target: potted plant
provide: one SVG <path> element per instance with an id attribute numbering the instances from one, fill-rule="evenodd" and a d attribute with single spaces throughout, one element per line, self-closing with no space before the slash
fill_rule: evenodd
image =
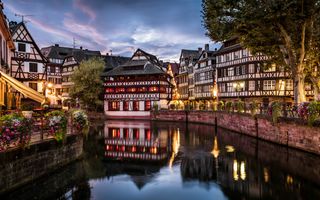
<path id="1" fill-rule="evenodd" d="M 33 105 L 29 103 L 30 104 L 25 103 L 27 104 L 22 104 L 21 107 L 22 115 L 25 117 L 30 119 L 31 117 L 32 119 L 33 109 Z"/>
<path id="2" fill-rule="evenodd" d="M 20 145 L 24 146 L 24 145 L 29 143 L 31 135 L 32 125 L 32 120 L 29 118 L 27 118 L 22 115 L 18 113 L 14 113 L 6 115 L 0 117 L 0 151 L 6 150 L 6 149 L 10 147 L 14 147 L 18 145 Z"/>
<path id="3" fill-rule="evenodd" d="M 58 142 L 62 142 L 66 133 L 67 129 L 67 119 L 64 112 L 62 111 L 57 110 L 49 112 L 45 115 L 47 119 L 48 124 L 51 133 Z"/>
<path id="4" fill-rule="evenodd" d="M 76 109 L 78 110 L 73 110 L 71 113 L 72 125 L 77 131 L 77 133 L 83 132 L 81 133 L 86 134 L 88 132 L 89 124 L 88 117 L 84 110 Z"/>

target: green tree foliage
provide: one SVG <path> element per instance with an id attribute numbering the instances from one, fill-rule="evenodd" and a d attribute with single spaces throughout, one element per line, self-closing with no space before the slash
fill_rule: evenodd
<path id="1" fill-rule="evenodd" d="M 306 100 L 304 87 L 306 74 L 306 68 L 312 68 L 312 66 L 307 66 L 308 59 L 315 59 L 311 55 L 316 48 L 316 40 L 319 40 L 320 25 L 319 20 L 320 4 L 319 0 L 229 0 L 203 0 L 203 21 L 204 25 L 207 30 L 207 34 L 213 41 L 223 41 L 232 37 L 238 37 L 242 45 L 247 48 L 254 54 L 261 53 L 269 57 L 271 62 L 287 68 L 291 73 L 294 80 L 294 94 L 296 103 L 302 102 Z M 310 63 L 314 61 L 309 60 Z"/>
<path id="2" fill-rule="evenodd" d="M 78 98 L 83 106 L 88 109 L 96 109 L 103 104 L 103 101 L 99 98 L 103 91 L 103 83 L 100 76 L 103 71 L 105 65 L 104 61 L 100 58 L 92 58 L 81 62 L 79 67 L 74 72 L 71 77 L 71 79 L 74 84 L 70 90 L 70 96 L 74 99 Z"/>

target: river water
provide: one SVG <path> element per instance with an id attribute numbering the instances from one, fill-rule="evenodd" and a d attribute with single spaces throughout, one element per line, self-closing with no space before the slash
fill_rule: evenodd
<path id="1" fill-rule="evenodd" d="M 84 154 L 83 159 L 64 167 L 49 175 L 9 193 L 4 199 L 85 199 L 136 200 L 140 199 L 153 200 L 186 200 L 193 199 L 197 200 L 206 199 L 293 199 L 320 200 L 320 157 L 315 155 L 273 144 L 212 126 L 192 124 L 142 121 L 122 121 L 110 120 L 103 123 L 94 125 L 84 143 Z"/>

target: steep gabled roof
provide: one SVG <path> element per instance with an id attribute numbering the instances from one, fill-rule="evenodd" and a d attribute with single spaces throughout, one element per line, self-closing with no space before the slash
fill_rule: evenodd
<path id="1" fill-rule="evenodd" d="M 105 63 L 105 67 L 104 72 L 108 71 L 112 69 L 121 65 L 122 65 L 130 60 L 130 58 L 129 57 L 117 56 L 109 55 L 105 55 L 107 56 L 102 56 L 102 59 L 103 57 Z"/>
<path id="2" fill-rule="evenodd" d="M 140 49 L 138 49 L 133 55 L 130 59 L 130 60 L 123 64 L 107 72 L 103 72 L 102 76 L 111 76 L 132 75 L 142 75 L 161 74 L 166 74 L 166 72 L 161 68 L 163 67 L 161 63 L 154 55 L 147 53 L 144 51 Z M 135 60 L 133 58 L 138 55 L 142 54 L 147 59 Z"/>
<path id="3" fill-rule="evenodd" d="M 67 47 L 62 47 L 56 44 L 51 46 L 42 48 L 41 51 L 44 55 L 45 57 L 50 58 L 59 59 L 63 59 L 69 56 L 72 56 L 73 53 L 81 51 L 85 51 L 88 55 L 92 54 L 96 56 L 97 55 L 101 55 L 100 52 L 101 51 L 94 51 L 85 49 L 85 50 L 80 48 L 80 49 L 73 48 Z"/>
<path id="4" fill-rule="evenodd" d="M 42 53 L 37 44 L 30 33 L 26 26 L 24 22 L 17 23 L 15 22 L 10 22 L 9 24 L 11 33 L 14 38 L 15 33 L 16 34 L 20 27 L 24 27 L 23 28 L 26 32 L 29 37 L 30 37 L 31 41 L 33 44 L 36 50 L 39 54 L 44 62 L 47 62 L 47 59 L 46 58 Z"/>

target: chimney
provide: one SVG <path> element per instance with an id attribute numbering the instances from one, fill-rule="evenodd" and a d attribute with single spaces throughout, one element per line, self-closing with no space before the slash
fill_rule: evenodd
<path id="1" fill-rule="evenodd" d="M 81 51 L 83 48 L 81 45 L 80 47 Z"/>
<path id="2" fill-rule="evenodd" d="M 202 48 L 200 46 L 198 49 L 198 53 L 201 54 L 202 52 Z"/>
<path id="3" fill-rule="evenodd" d="M 56 44 L 53 46 L 58 47 L 59 47 L 59 44 Z"/>
<path id="4" fill-rule="evenodd" d="M 106 56 L 109 56 L 109 53 L 106 53 Z"/>
<path id="5" fill-rule="evenodd" d="M 209 44 L 205 44 L 205 51 L 209 51 Z"/>

